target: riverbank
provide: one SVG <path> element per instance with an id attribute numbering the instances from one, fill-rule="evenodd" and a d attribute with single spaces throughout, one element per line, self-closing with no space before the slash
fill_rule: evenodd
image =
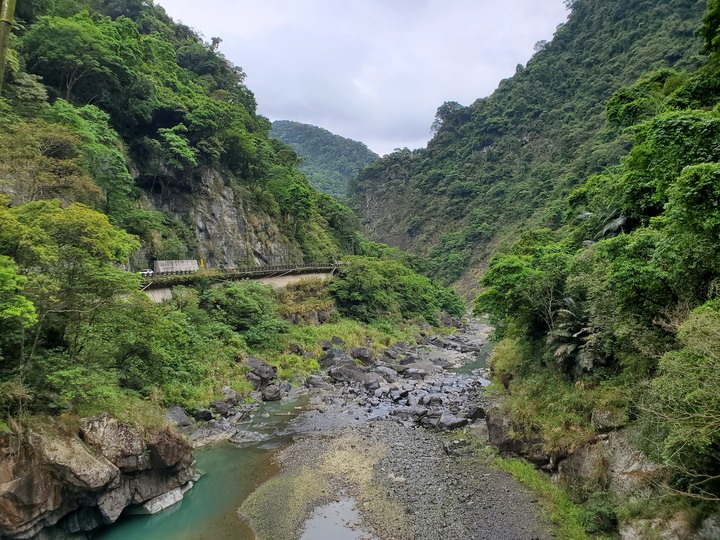
<path id="1" fill-rule="evenodd" d="M 439 433 L 405 425 L 393 420 L 373 420 L 361 425 L 345 428 L 333 435 L 306 439 L 295 443 L 277 455 L 285 470 L 255 491 L 240 509 L 240 514 L 250 522 L 259 540 L 290 540 L 297 538 L 314 509 L 337 501 L 352 500 L 359 519 L 345 526 L 351 530 L 364 530 L 383 540 L 463 540 L 468 539 L 517 540 L 550 539 L 549 526 L 539 516 L 541 512 L 537 502 L 508 474 L 496 469 L 466 446 L 469 442 L 463 437 L 448 440 Z"/>
<path id="2" fill-rule="evenodd" d="M 452 336 L 428 336 L 417 346 L 395 346 L 384 351 L 381 358 L 367 359 L 364 367 L 351 362 L 340 344 L 328 348 L 320 361 L 328 376 L 313 376 L 307 381 L 314 394 L 306 411 L 290 422 L 288 430 L 305 435 L 277 455 L 275 461 L 284 471 L 263 484 L 242 505 L 238 513 L 255 529 L 257 540 L 310 539 L 381 539 L 385 540 L 426 539 L 459 539 L 527 540 L 551 538 L 550 525 L 543 519 L 537 502 L 508 474 L 496 469 L 477 450 L 477 441 L 486 440 L 483 393 L 487 372 L 484 361 L 490 349 L 485 345 L 490 328 L 472 320 Z M 447 431 L 464 427 L 463 431 Z"/>

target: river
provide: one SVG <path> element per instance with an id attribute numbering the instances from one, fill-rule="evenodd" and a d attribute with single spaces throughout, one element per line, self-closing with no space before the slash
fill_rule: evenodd
<path id="1" fill-rule="evenodd" d="M 318 432 L 330 433 L 345 424 L 358 424 L 368 419 L 388 415 L 388 406 L 365 407 L 343 405 L 340 410 L 331 409 L 320 414 L 311 407 L 307 395 L 293 400 L 264 403 L 244 429 L 267 437 L 260 442 L 237 446 L 225 441 L 195 451 L 198 467 L 204 474 L 180 503 L 153 516 L 124 516 L 115 524 L 99 532 L 95 537 L 102 540 L 194 540 L 231 538 L 238 540 L 254 540 L 255 536 L 251 528 L 238 515 L 238 508 L 260 485 L 279 474 L 280 468 L 273 459 L 275 452 L 296 439 Z M 353 540 L 374 537 L 358 525 L 358 511 L 352 498 L 344 497 L 324 504 L 314 510 L 305 522 L 302 540 Z M 492 348 L 488 343 L 470 361 L 448 371 L 460 379 L 465 379 L 486 366 L 486 360 Z M 318 418 L 330 429 L 326 430 L 317 424 Z"/>

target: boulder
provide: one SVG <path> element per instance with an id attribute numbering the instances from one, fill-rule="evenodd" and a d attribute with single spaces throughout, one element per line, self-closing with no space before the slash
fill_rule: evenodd
<path id="1" fill-rule="evenodd" d="M 488 429 L 488 436 L 490 444 L 499 450 L 501 454 L 505 454 L 509 453 L 520 454 L 523 447 L 521 442 L 511 436 L 512 427 L 508 417 L 496 409 L 487 412 L 486 421 Z"/>
<path id="2" fill-rule="evenodd" d="M 160 495 L 138 506 L 132 508 L 127 513 L 131 515 L 150 515 L 155 514 L 176 504 L 182 500 L 184 492 L 183 488 L 175 488 L 175 489 Z"/>
<path id="3" fill-rule="evenodd" d="M 333 348 L 325 351 L 319 358 L 319 363 L 322 368 L 327 369 L 331 367 L 344 365 L 355 366 L 356 364 L 352 357 L 348 355 L 343 351 Z"/>
<path id="4" fill-rule="evenodd" d="M 398 380 L 398 372 L 393 369 L 389 367 L 383 366 L 376 366 L 375 371 L 385 378 L 388 382 L 393 383 Z"/>
<path id="5" fill-rule="evenodd" d="M 155 428 L 148 431 L 147 442 L 151 463 L 154 468 L 166 468 L 181 465 L 187 468 L 193 464 L 192 448 L 186 440 L 172 430 L 168 429 Z"/>
<path id="6" fill-rule="evenodd" d="M 363 373 L 364 377 L 363 384 L 367 390 L 373 392 L 377 389 L 382 385 L 386 384 L 386 380 L 380 374 L 376 373 Z"/>
<path id="7" fill-rule="evenodd" d="M 332 345 L 338 347 L 344 347 L 346 342 L 337 336 L 332 336 L 331 341 Z"/>
<path id="8" fill-rule="evenodd" d="M 103 456 L 96 456 L 76 437 L 58 437 L 35 433 L 31 433 L 30 442 L 34 449 L 39 452 L 43 461 L 51 466 L 61 481 L 78 489 L 97 491 L 107 485 L 119 475 L 119 469 Z"/>
<path id="9" fill-rule="evenodd" d="M 394 360 L 395 360 L 399 357 L 401 353 L 400 349 L 396 346 L 392 347 L 390 347 L 385 349 L 383 352 L 384 356 L 389 359 Z"/>
<path id="10" fill-rule="evenodd" d="M 258 358 L 251 356 L 247 358 L 247 364 L 251 371 L 245 376 L 254 385 L 255 389 L 261 389 L 268 385 L 276 376 L 277 368 L 266 363 Z"/>
<path id="11" fill-rule="evenodd" d="M 192 411 L 191 414 L 194 419 L 201 421 L 211 421 L 214 417 L 213 413 L 209 409 L 203 408 L 199 408 Z"/>
<path id="12" fill-rule="evenodd" d="M 371 364 L 373 360 L 373 354 L 371 349 L 367 347 L 361 347 L 359 348 L 354 348 L 350 351 L 350 355 L 355 359 L 366 365 Z"/>
<path id="13" fill-rule="evenodd" d="M 449 413 L 451 412 L 444 411 L 440 417 L 435 425 L 436 428 L 443 430 L 450 430 L 459 428 L 464 426 L 468 423 L 468 419 L 461 416 L 456 415 Z"/>
<path id="14" fill-rule="evenodd" d="M 366 373 L 356 366 L 346 365 L 332 366 L 328 371 L 328 375 L 336 382 L 345 382 L 365 384 L 368 379 Z"/>
<path id="15" fill-rule="evenodd" d="M 212 401 L 210 404 L 210 408 L 222 416 L 225 417 L 229 416 L 232 412 L 233 408 L 230 404 L 224 401 Z"/>
<path id="16" fill-rule="evenodd" d="M 0 538 L 61 537 L 93 530 L 100 525 L 113 523 L 128 505 L 141 503 L 186 484 L 195 476 L 195 469 L 190 445 L 169 429 L 144 430 L 132 428 L 105 415 L 80 420 L 79 435 L 63 435 L 53 429 L 28 433 L 28 444 L 8 445 L 0 449 Z"/>
<path id="17" fill-rule="evenodd" d="M 329 389 L 330 385 L 319 375 L 309 375 L 306 380 L 306 386 L 310 388 L 316 388 Z"/>
<path id="18" fill-rule="evenodd" d="M 265 401 L 275 401 L 280 400 L 282 396 L 281 389 L 278 385 L 272 384 L 263 389 L 262 394 L 262 399 Z"/>
<path id="19" fill-rule="evenodd" d="M 610 491 L 620 499 L 626 500 L 633 497 L 651 495 L 655 484 L 662 480 L 665 474 L 665 469 L 662 465 L 652 462 L 638 449 L 631 444 L 627 433 L 622 430 L 601 437 L 593 443 L 581 448 L 559 463 L 557 479 L 568 491 L 576 501 L 584 502 L 591 493 L 600 489 Z"/>
<path id="20" fill-rule="evenodd" d="M 428 414 L 428 409 L 423 407 L 415 406 L 409 406 L 395 409 L 389 413 L 393 416 L 403 419 L 410 420 L 414 422 L 418 422 L 422 418 Z"/>
<path id="21" fill-rule="evenodd" d="M 186 427 L 192 425 L 192 422 L 183 408 L 179 406 L 173 406 L 166 412 L 165 417 L 166 421 L 176 426 L 181 427 Z"/>
<path id="22" fill-rule="evenodd" d="M 423 369 L 413 367 L 408 369 L 404 370 L 403 375 L 404 377 L 419 380 L 423 379 L 427 375 L 427 371 Z"/>

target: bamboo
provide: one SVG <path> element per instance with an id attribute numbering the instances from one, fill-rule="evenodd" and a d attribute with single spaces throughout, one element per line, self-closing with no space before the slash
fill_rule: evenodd
<path id="1" fill-rule="evenodd" d="M 2 0 L 2 4 L 0 8 L 0 95 L 2 92 L 9 42 L 13 21 L 16 3 L 16 0 Z"/>

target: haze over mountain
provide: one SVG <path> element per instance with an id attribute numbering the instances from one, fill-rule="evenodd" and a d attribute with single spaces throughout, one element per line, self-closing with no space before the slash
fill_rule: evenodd
<path id="1" fill-rule="evenodd" d="M 189 0 L 159 0 L 171 16 L 200 31 L 209 42 L 211 35 L 223 38 L 219 50 L 248 73 L 248 84 L 257 95 L 259 112 L 273 121 L 287 119 L 324 127 L 331 132 L 367 144 L 370 149 L 381 155 L 402 147 L 417 148 L 425 145 L 431 135 L 430 124 L 438 106 L 449 99 L 466 104 L 491 93 L 501 79 L 512 74 L 517 64 L 526 62 L 538 40 L 550 40 L 557 26 L 566 20 L 565 0 L 509 0 L 502 2 L 470 0 L 342 0 L 275 0 L 271 2 L 206 0 L 199 11 L 197 2 Z"/>
<path id="2" fill-rule="evenodd" d="M 347 196 L 348 181 L 367 165 L 377 160 L 379 156 L 367 148 L 365 144 L 333 134 L 323 128 L 291 121 L 275 121 L 272 125 L 271 136 L 276 137 L 293 148 L 302 159 L 300 167 L 315 188 L 326 193 L 342 198 Z"/>

